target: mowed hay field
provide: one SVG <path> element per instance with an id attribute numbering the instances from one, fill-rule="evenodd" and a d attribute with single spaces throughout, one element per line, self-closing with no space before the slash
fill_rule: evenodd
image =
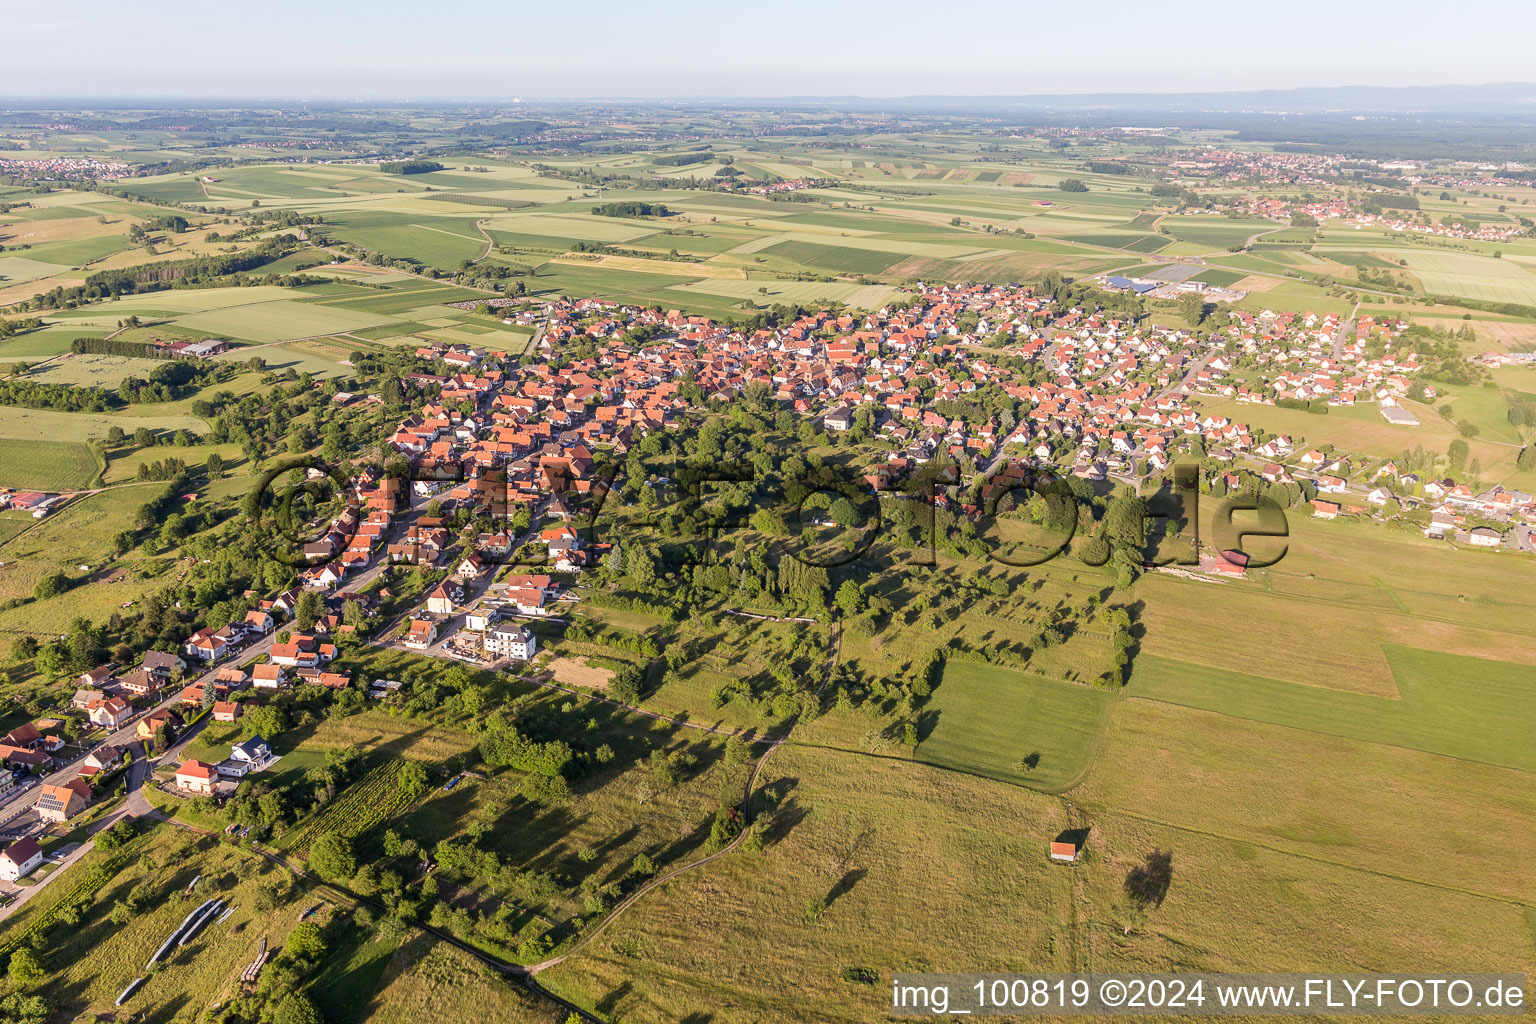
<path id="1" fill-rule="evenodd" d="M 1136 814 L 1174 826 L 1224 836 L 1428 884 L 1447 884 L 1470 892 L 1536 903 L 1536 876 L 1526 869 L 1536 855 L 1536 789 L 1525 772 L 1421 752 L 1382 742 L 1368 742 L 1132 697 L 1117 704 L 1093 770 L 1070 797 L 1085 807 Z"/>
<path id="2" fill-rule="evenodd" d="M 1512 260 L 1493 259 L 1469 254 L 1427 252 L 1405 248 L 1399 254 L 1419 278 L 1428 293 L 1463 297 L 1494 302 L 1536 303 L 1536 274 Z"/>
<path id="3" fill-rule="evenodd" d="M 1536 771 L 1536 750 L 1523 740 L 1536 725 L 1536 669 L 1523 665 L 1454 656 L 1421 649 L 1387 646 L 1386 653 L 1401 695 L 1399 699 L 1339 691 L 1149 655 L 1138 657 L 1127 694 L 1338 736 L 1391 744 L 1487 764 Z"/>
<path id="4" fill-rule="evenodd" d="M 978 775 L 1050 789 L 1069 786 L 1085 770 L 1111 693 L 979 662 L 951 659 L 919 718 L 920 743 L 915 756 L 922 761 Z M 1026 772 L 1017 771 L 1018 762 L 1033 755 L 1039 762 Z"/>
<path id="5" fill-rule="evenodd" d="M 1453 963 L 1457 970 L 1530 972 L 1536 959 L 1525 906 L 1465 892 L 1449 871 L 1444 880 L 1423 884 L 1310 856 L 1282 852 L 1263 843 L 1211 834 L 1204 828 L 1172 828 L 1127 813 L 1094 814 L 1088 842 L 1095 856 L 1077 868 L 1083 881 L 1080 905 L 1082 970 L 1111 971 L 1333 972 L 1432 971 Z M 1169 857 L 1170 881 L 1164 901 L 1141 911 L 1127 899 L 1125 884 L 1132 871 L 1163 855 Z"/>
<path id="6" fill-rule="evenodd" d="M 54 491 L 87 489 L 95 482 L 102 468 L 102 462 L 89 446 L 70 442 L 0 438 L 0 487 Z"/>

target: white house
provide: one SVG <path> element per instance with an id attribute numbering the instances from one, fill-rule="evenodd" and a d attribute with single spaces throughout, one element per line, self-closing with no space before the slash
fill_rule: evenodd
<path id="1" fill-rule="evenodd" d="M 43 862 L 43 852 L 35 840 L 29 836 L 16 841 L 0 853 L 0 880 L 15 881 L 25 877 Z"/>
<path id="2" fill-rule="evenodd" d="M 523 661 L 531 660 L 536 654 L 537 640 L 533 632 L 526 627 L 511 623 L 505 623 L 488 630 L 485 635 L 484 646 L 488 653 L 499 656 L 504 656 Z"/>
<path id="3" fill-rule="evenodd" d="M 239 778 L 253 771 L 261 770 L 271 759 L 270 745 L 259 735 L 239 743 L 231 746 L 231 756 L 217 765 L 218 773 L 223 776 Z"/>
<path id="4" fill-rule="evenodd" d="M 276 689 L 284 686 L 284 675 L 282 666 L 268 663 L 253 665 L 251 676 L 253 686 L 257 688 L 270 689 Z"/>

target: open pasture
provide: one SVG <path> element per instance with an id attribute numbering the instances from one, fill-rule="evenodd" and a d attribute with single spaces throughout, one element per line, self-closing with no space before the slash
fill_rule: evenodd
<path id="1" fill-rule="evenodd" d="M 1133 698 L 1116 704 L 1087 780 L 1072 792 L 1073 799 L 1095 807 L 1131 811 L 1166 823 L 1259 843 L 1363 869 L 1432 882 L 1453 877 L 1464 888 L 1528 902 L 1536 895 L 1536 883 L 1518 866 L 1536 854 L 1536 789 L 1525 772 L 1477 764 L 1400 747 Z"/>
<path id="2" fill-rule="evenodd" d="M 1325 734 L 1393 745 L 1498 766 L 1536 772 L 1536 756 L 1522 739 L 1536 723 L 1536 668 L 1392 645 L 1383 645 L 1401 696 L 1397 699 L 1281 681 L 1236 670 L 1215 668 L 1151 654 L 1139 655 L 1127 694 Z"/>

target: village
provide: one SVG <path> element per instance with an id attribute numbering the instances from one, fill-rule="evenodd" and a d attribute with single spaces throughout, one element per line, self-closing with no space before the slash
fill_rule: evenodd
<path id="1" fill-rule="evenodd" d="M 1411 427 L 1416 421 L 1400 407 L 1423 369 L 1401 319 L 1233 310 L 1226 325 L 1206 333 L 1058 304 L 1026 287 L 922 286 L 904 303 L 870 313 L 818 312 L 748 332 L 672 311 L 593 300 L 498 302 L 497 317 L 537 329 L 534 360 L 461 345 L 426 345 L 415 355 L 457 369 L 449 376 L 415 372 L 402 381 L 430 397 L 397 425 L 387 444 L 411 464 L 409 482 L 364 466 L 346 503 L 321 537 L 305 545 L 298 587 L 256 603 L 243 620 L 189 635 L 178 653 L 150 651 L 138 666 L 104 666 L 85 675 L 63 716 L 41 719 L 0 738 L 0 832 L 13 841 L 0 855 L 0 880 L 17 883 L 42 864 L 40 840 L 86 810 L 140 753 L 162 766 L 158 779 L 142 769 L 132 780 L 184 796 L 229 797 L 244 778 L 279 761 L 259 733 L 233 744 L 223 761 L 175 760 L 175 752 L 205 720 L 235 723 L 270 692 L 306 684 L 341 691 L 355 686 L 348 672 L 331 670 L 338 643 L 367 628 L 375 644 L 509 671 L 538 655 L 540 621 L 561 621 L 561 604 L 579 599 L 580 574 L 604 554 L 577 526 L 608 486 L 595 472 L 598 452 L 624 453 L 651 432 L 682 429 L 692 409 L 730 403 L 752 386 L 833 437 L 859 435 L 870 481 L 888 488 L 937 457 L 962 468 L 964 481 L 1008 480 L 1021 471 L 1067 472 L 1104 486 L 1148 484 L 1182 457 L 1206 460 L 1201 489 L 1224 495 L 1249 485 L 1290 485 L 1318 519 L 1426 510 L 1424 536 L 1529 550 L 1536 497 L 1499 487 L 1476 492 L 1450 478 L 1422 479 L 1392 462 L 1336 455 L 1199 408 L 1207 397 L 1266 407 L 1278 403 L 1375 404 L 1390 423 Z M 388 623 L 379 623 L 381 605 L 393 597 L 381 574 L 412 566 L 438 581 Z M 447 517 L 459 508 L 490 513 L 509 527 L 460 540 Z M 954 486 L 934 499 L 972 517 L 983 513 L 970 487 Z M 1240 579 L 1242 561 L 1202 551 L 1201 571 Z M 362 680 L 369 699 L 389 699 L 398 681 Z M 11 505 L 48 511 L 46 495 L 9 493 Z M 995 411 L 971 398 L 990 386 L 1011 402 Z"/>

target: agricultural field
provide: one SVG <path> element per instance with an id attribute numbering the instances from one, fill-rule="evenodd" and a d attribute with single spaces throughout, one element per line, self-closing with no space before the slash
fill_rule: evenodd
<path id="1" fill-rule="evenodd" d="M 920 743 L 914 755 L 918 760 L 959 771 L 1050 790 L 1067 788 L 1086 770 L 1095 739 L 1111 698 L 1110 693 L 970 661 L 950 660 L 919 723 Z"/>
<path id="2" fill-rule="evenodd" d="M 99 477 L 103 468 L 99 457 L 89 446 L 73 442 L 0 438 L 0 486 L 49 491 L 81 490 L 90 487 Z"/>
<path id="3" fill-rule="evenodd" d="M 1510 302 L 1528 304 L 1536 303 L 1536 273 L 1511 260 L 1497 260 L 1471 255 L 1406 250 L 1400 254 L 1429 294 L 1462 297 L 1497 303 Z"/>

